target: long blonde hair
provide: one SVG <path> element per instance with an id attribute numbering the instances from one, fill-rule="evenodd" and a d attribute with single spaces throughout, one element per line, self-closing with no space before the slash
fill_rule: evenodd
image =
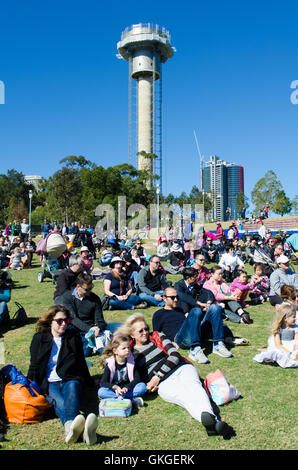
<path id="1" fill-rule="evenodd" d="M 124 323 L 125 324 L 121 325 L 117 330 L 116 329 L 115 336 L 118 334 L 121 334 L 125 336 L 130 337 L 132 332 L 133 332 L 133 324 L 139 321 L 143 321 L 147 326 L 147 323 L 143 314 L 139 312 L 136 312 L 128 317 Z"/>
<path id="2" fill-rule="evenodd" d="M 278 309 L 276 313 L 276 316 L 274 321 L 272 330 L 273 334 L 278 334 L 281 327 L 283 327 L 284 319 L 285 321 L 286 316 L 293 312 L 297 312 L 297 307 L 290 303 L 286 302 L 282 304 L 281 304 Z"/>

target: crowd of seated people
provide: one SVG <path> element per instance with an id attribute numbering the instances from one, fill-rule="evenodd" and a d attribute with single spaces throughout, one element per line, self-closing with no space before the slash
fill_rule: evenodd
<path id="1" fill-rule="evenodd" d="M 152 324 L 171 352 L 171 358 L 165 357 L 164 361 L 176 360 L 177 374 L 180 366 L 182 371 L 193 374 L 193 368 L 186 365 L 178 350 L 189 349 L 188 357 L 193 363 L 206 364 L 210 362 L 205 343 L 212 337 L 213 345 L 211 353 L 229 360 L 233 357 L 228 345 L 247 344 L 245 338 L 236 338 L 232 331 L 233 323 L 248 325 L 253 322 L 246 308 L 269 301 L 278 314 L 284 309 L 290 318 L 297 305 L 298 275 L 291 267 L 285 247 L 285 235 L 274 237 L 268 232 L 253 234 L 239 232 L 236 223 L 231 224 L 227 235 L 218 222 L 216 234 L 202 230 L 197 237 L 177 238 L 160 237 L 153 254 L 148 255 L 142 241 L 137 239 L 131 241 L 114 239 L 111 247 L 113 255 L 107 267 L 103 283 L 110 310 L 128 310 L 155 307 Z M 79 412 L 82 393 L 81 384 L 90 383 L 90 375 L 84 359 L 93 354 L 102 354 L 103 348 L 98 347 L 100 338 L 104 337 L 107 345 L 120 323 L 108 323 L 104 317 L 102 300 L 95 292 L 92 275 L 94 264 L 103 247 L 99 245 L 93 251 L 84 245 L 76 249 L 70 244 L 64 252 L 66 264 L 56 282 L 53 305 L 38 323 L 38 331 L 32 340 L 29 376 L 60 399 L 60 388 L 71 384 L 72 389 L 65 392 L 66 399 L 55 411 L 65 427 L 65 442 L 75 442 L 81 434 L 84 441 L 91 444 L 96 442 L 97 417 L 92 414 L 85 419 Z M 20 268 L 30 266 L 36 245 L 28 233 L 23 232 L 23 236 L 0 234 L 0 259 L 1 263 L 0 294 L 0 326 L 9 320 L 8 304 L 11 296 L 11 270 L 20 257 Z M 207 397 L 203 412 L 194 405 L 191 415 L 196 416 L 210 433 L 222 434 L 225 425 L 209 412 Z M 157 390 L 160 381 L 161 397 L 170 402 L 170 381 L 160 367 L 160 374 L 150 378 L 146 386 L 148 392 Z M 142 331 L 147 335 L 148 325 L 139 317 L 140 329 L 132 328 L 131 333 L 137 349 L 152 347 L 147 340 L 142 343 Z M 49 338 L 57 349 L 56 354 L 49 346 L 44 356 L 38 356 L 39 344 Z M 45 220 L 43 236 L 47 236 L 51 230 L 57 230 L 67 239 L 69 232 L 58 225 L 49 228 Z M 115 355 L 109 362 L 119 367 L 117 352 L 120 346 L 110 349 Z M 68 414 L 66 405 L 70 393 L 75 396 L 73 407 Z M 77 365 L 66 362 L 63 370 L 64 355 L 76 357 Z M 81 229 L 74 223 L 71 228 L 74 236 Z M 122 342 L 128 350 L 129 342 L 125 336 Z M 47 378 L 45 370 L 51 365 L 51 374 Z M 191 384 L 198 381 L 197 374 L 194 379 L 187 378 Z M 119 386 L 113 382 L 111 389 L 119 391 Z M 246 269 L 252 267 L 254 272 L 250 277 Z M 126 368 L 126 362 L 121 362 L 120 367 Z"/>

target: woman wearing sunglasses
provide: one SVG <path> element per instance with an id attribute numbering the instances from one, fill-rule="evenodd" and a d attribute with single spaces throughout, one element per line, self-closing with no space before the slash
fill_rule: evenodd
<path id="1" fill-rule="evenodd" d="M 83 440 L 88 444 L 94 444 L 96 440 L 97 416 L 92 413 L 87 416 L 86 420 L 80 412 L 80 402 L 84 385 L 93 385 L 84 356 L 82 343 L 79 333 L 73 328 L 68 328 L 70 321 L 70 312 L 62 305 L 54 305 L 41 317 L 37 324 L 37 331 L 32 340 L 30 348 L 30 364 L 27 376 L 38 384 L 42 392 L 53 399 L 55 413 L 60 418 L 65 430 L 65 443 L 76 442 L 82 434 Z"/>
<path id="2" fill-rule="evenodd" d="M 132 349 L 135 359 L 135 363 L 140 371 L 142 380 L 147 384 L 147 392 L 153 392 L 158 391 L 159 396 L 164 400 L 178 405 L 186 409 L 192 417 L 203 424 L 206 429 L 208 435 L 221 435 L 226 436 L 231 432 L 231 428 L 224 422 L 218 420 L 213 411 L 210 401 L 206 392 L 201 383 L 200 378 L 195 367 L 181 356 L 171 341 L 163 333 L 158 333 L 158 339 L 149 334 L 149 328 L 142 313 L 135 313 L 127 318 L 124 324 L 117 330 L 115 334 L 122 334 L 132 339 Z"/>

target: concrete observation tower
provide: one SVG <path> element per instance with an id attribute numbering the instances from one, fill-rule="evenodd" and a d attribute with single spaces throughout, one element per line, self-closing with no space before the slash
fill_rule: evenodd
<path id="1" fill-rule="evenodd" d="M 139 155 L 137 169 L 142 170 L 147 170 L 159 176 L 159 185 L 162 192 L 162 70 L 161 65 L 174 55 L 175 49 L 171 44 L 170 34 L 165 28 L 161 28 L 157 25 L 139 23 L 126 28 L 122 33 L 121 40 L 117 45 L 118 57 L 129 61 L 129 124 L 128 155 L 130 163 L 138 152 L 144 152 L 157 155 L 157 159 L 154 159 Z"/>

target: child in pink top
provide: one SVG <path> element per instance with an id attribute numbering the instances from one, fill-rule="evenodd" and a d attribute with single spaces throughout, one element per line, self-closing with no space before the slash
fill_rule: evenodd
<path id="1" fill-rule="evenodd" d="M 254 267 L 255 273 L 252 277 L 252 281 L 254 282 L 254 287 L 252 291 L 251 291 L 249 295 L 253 304 L 263 303 L 268 299 L 270 287 L 270 281 L 268 277 L 264 273 L 264 265 L 260 263 L 256 263 Z"/>
<path id="2" fill-rule="evenodd" d="M 233 281 L 230 286 L 230 290 L 236 294 L 238 298 L 238 302 L 244 307 L 248 305 L 245 301 L 250 290 L 254 289 L 254 280 L 250 283 L 247 282 L 247 273 L 244 271 L 240 271 L 237 276 Z"/>
<path id="3" fill-rule="evenodd" d="M 211 269 L 211 278 L 204 283 L 203 286 L 205 289 L 210 290 L 213 294 L 215 298 L 215 302 L 223 308 L 223 312 L 226 317 L 231 321 L 237 323 L 244 323 L 248 324 L 252 322 L 251 321 L 249 314 L 244 311 L 242 305 L 238 302 L 239 293 L 231 291 L 230 287 L 222 279 L 222 275 L 223 275 L 221 267 L 217 265 L 213 265 Z"/>

